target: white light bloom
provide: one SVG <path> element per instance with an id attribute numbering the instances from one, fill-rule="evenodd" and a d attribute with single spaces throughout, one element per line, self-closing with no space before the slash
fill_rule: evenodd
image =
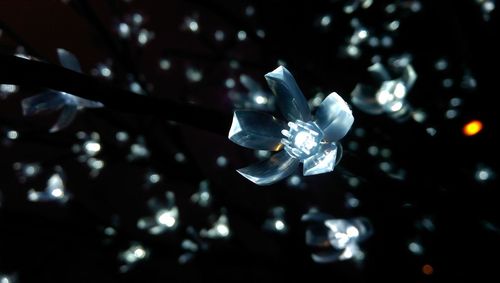
<path id="1" fill-rule="evenodd" d="M 343 219 L 336 219 L 327 214 L 314 211 L 303 215 L 302 220 L 310 225 L 306 230 L 306 244 L 313 249 L 311 256 L 314 261 L 318 263 L 325 263 L 353 259 L 361 259 L 364 255 L 360 248 L 359 243 L 368 238 L 373 232 L 370 224 L 367 219 L 363 218 Z"/>
<path id="2" fill-rule="evenodd" d="M 351 94 L 351 101 L 357 108 L 366 113 L 376 115 L 385 113 L 394 119 L 401 121 L 407 118 L 412 111 L 406 97 L 408 93 L 412 88 L 418 76 L 409 62 L 410 58 L 404 57 L 393 59 L 392 65 L 396 70 L 398 77 L 393 79 L 384 65 L 380 63 L 376 63 L 370 66 L 368 70 L 373 78 L 378 84 L 374 86 L 362 84 L 357 84 Z"/>
<path id="3" fill-rule="evenodd" d="M 268 84 L 274 94 L 277 105 L 283 117 L 287 119 L 288 123 L 279 120 L 271 115 L 261 112 L 246 110 L 239 110 L 235 111 L 230 131 L 228 136 L 230 140 L 242 146 L 256 150 L 279 151 L 263 162 L 236 170 L 243 176 L 258 185 L 269 185 L 281 180 L 292 174 L 298 167 L 303 162 L 303 175 L 314 175 L 333 171 L 336 164 L 338 147 L 338 141 L 347 134 L 354 121 L 352 113 L 346 102 L 335 92 L 326 97 L 316 110 L 315 116 L 312 115 L 306 100 L 290 72 L 285 68 L 281 66 L 265 75 Z"/>

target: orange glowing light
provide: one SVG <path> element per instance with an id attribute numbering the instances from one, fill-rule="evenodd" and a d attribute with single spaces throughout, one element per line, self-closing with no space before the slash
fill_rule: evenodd
<path id="1" fill-rule="evenodd" d="M 472 136 L 477 134 L 482 130 L 483 126 L 482 122 L 478 120 L 472 120 L 463 127 L 463 131 L 464 135 L 468 136 Z"/>
<path id="2" fill-rule="evenodd" d="M 427 264 L 425 264 L 422 268 L 422 272 L 426 275 L 432 275 L 433 273 L 433 267 L 431 265 Z"/>

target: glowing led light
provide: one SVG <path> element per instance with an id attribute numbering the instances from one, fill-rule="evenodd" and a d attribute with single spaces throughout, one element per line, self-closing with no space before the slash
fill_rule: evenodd
<path id="1" fill-rule="evenodd" d="M 149 182 L 155 184 L 153 183 L 157 183 L 159 182 L 161 178 L 159 174 L 155 173 L 153 173 L 148 176 L 148 178 Z"/>
<path id="2" fill-rule="evenodd" d="M 134 14 L 133 15 L 132 19 L 134 23 L 134 24 L 139 25 L 143 22 L 143 16 L 140 14 L 136 13 Z"/>
<path id="3" fill-rule="evenodd" d="M 219 156 L 216 160 L 216 164 L 220 167 L 225 167 L 228 163 L 228 161 L 226 157 L 224 156 Z"/>
<path id="4" fill-rule="evenodd" d="M 124 23 L 120 23 L 118 28 L 120 36 L 123 38 L 126 38 L 130 36 L 130 28 L 128 24 Z"/>
<path id="5" fill-rule="evenodd" d="M 171 62 L 167 59 L 164 58 L 159 61 L 159 63 L 160 69 L 165 70 L 167 70 L 171 68 Z"/>
<path id="6" fill-rule="evenodd" d="M 247 35 L 245 31 L 242 30 L 238 32 L 237 35 L 238 40 L 243 41 L 247 38 Z"/>
<path id="7" fill-rule="evenodd" d="M 255 98 L 255 102 L 258 104 L 263 105 L 261 104 L 266 104 L 268 100 L 267 98 L 261 95 L 257 95 Z"/>
<path id="8" fill-rule="evenodd" d="M 136 258 L 141 259 L 145 257 L 146 255 L 146 251 L 144 249 L 140 248 L 136 248 L 133 253 Z"/>
<path id="9" fill-rule="evenodd" d="M 366 30 L 363 29 L 359 31 L 358 34 L 359 39 L 366 39 L 368 37 L 368 33 L 367 30 Z"/>
<path id="10" fill-rule="evenodd" d="M 452 109 L 448 110 L 447 110 L 445 114 L 446 118 L 451 119 L 453 119 L 457 117 L 458 113 L 456 110 Z"/>
<path id="11" fill-rule="evenodd" d="M 197 32 L 199 28 L 199 26 L 197 22 L 193 19 L 187 19 L 186 22 L 188 28 L 193 32 Z"/>
<path id="12" fill-rule="evenodd" d="M 433 271 L 433 267 L 431 265 L 427 264 L 425 264 L 422 268 L 422 272 L 426 275 L 432 275 L 434 270 Z"/>
<path id="13" fill-rule="evenodd" d="M 275 223 L 275 229 L 279 231 L 283 230 L 285 227 L 285 225 L 283 221 L 279 220 L 278 219 Z"/>
<path id="14" fill-rule="evenodd" d="M 17 85 L 9 84 L 0 84 L 0 93 L 9 93 L 9 94 L 17 92 L 19 88 Z"/>
<path id="15" fill-rule="evenodd" d="M 11 130 L 7 132 L 7 136 L 8 138 L 13 140 L 17 139 L 19 135 L 18 136 L 18 132 L 14 130 Z"/>
<path id="16" fill-rule="evenodd" d="M 214 36 L 217 41 L 223 41 L 225 37 L 225 33 L 221 30 L 217 30 L 216 32 L 215 30 Z"/>
<path id="17" fill-rule="evenodd" d="M 331 21 L 331 16 L 329 15 L 325 15 L 321 18 L 320 23 L 323 27 L 329 26 L 327 25 L 330 25 Z"/>
<path id="18" fill-rule="evenodd" d="M 253 16 L 255 13 L 255 9 L 254 7 L 249 5 L 249 7 L 248 5 L 245 9 L 245 15 L 249 17 Z"/>
<path id="19" fill-rule="evenodd" d="M 256 35 L 261 38 L 264 38 L 265 36 L 265 31 L 260 29 L 256 31 Z"/>
<path id="20" fill-rule="evenodd" d="M 59 188 L 57 188 L 51 191 L 51 195 L 56 198 L 59 198 L 63 196 L 64 194 L 64 192 Z"/>
<path id="21" fill-rule="evenodd" d="M 347 228 L 346 231 L 347 236 L 351 238 L 358 237 L 359 235 L 359 231 L 356 227 L 352 226 L 351 226 Z"/>
<path id="22" fill-rule="evenodd" d="M 348 55 L 355 57 L 359 56 L 360 55 L 360 51 L 358 47 L 353 45 L 349 45 L 346 50 Z"/>
<path id="23" fill-rule="evenodd" d="M 179 152 L 177 152 L 174 156 L 174 158 L 177 162 L 182 163 L 186 161 L 186 157 L 183 153 Z"/>
<path id="24" fill-rule="evenodd" d="M 172 227 L 175 225 L 176 221 L 175 217 L 168 211 L 165 211 L 158 216 L 158 222 L 168 227 Z"/>
<path id="25" fill-rule="evenodd" d="M 138 82 L 131 82 L 129 88 L 130 86 L 130 90 L 135 93 L 139 94 L 143 93 L 143 92 L 142 88 Z"/>
<path id="26" fill-rule="evenodd" d="M 393 112 L 396 112 L 401 110 L 403 107 L 404 106 L 402 102 L 400 101 L 398 101 L 394 103 L 388 108 Z"/>
<path id="27" fill-rule="evenodd" d="M 396 20 L 394 21 L 391 22 L 391 24 L 390 22 L 388 26 L 389 30 L 394 31 L 398 29 L 400 25 L 400 22 Z"/>
<path id="28" fill-rule="evenodd" d="M 118 141 L 123 142 L 127 141 L 129 137 L 127 133 L 122 131 L 116 133 L 115 137 L 117 140 Z"/>
<path id="29" fill-rule="evenodd" d="M 409 242 L 408 249 L 413 253 L 419 255 L 423 253 L 423 248 L 419 243 L 415 242 L 411 242 L 410 244 Z"/>
<path id="30" fill-rule="evenodd" d="M 288 181 L 288 184 L 292 186 L 299 186 L 301 182 L 301 178 L 299 176 L 295 175 L 294 175 L 290 177 Z"/>
<path id="31" fill-rule="evenodd" d="M 223 224 L 218 224 L 216 227 L 217 234 L 218 233 L 223 237 L 224 237 L 228 236 L 230 231 L 229 232 L 229 228 L 225 225 Z"/>
<path id="32" fill-rule="evenodd" d="M 285 146 L 285 150 L 292 156 L 296 157 L 300 159 L 304 159 L 315 153 L 319 150 L 319 144 L 323 136 L 322 131 L 313 123 L 308 123 L 298 120 L 294 123 L 292 122 L 288 122 L 289 130 L 283 130 L 282 133 L 287 139 L 282 139 L 282 142 Z"/>
<path id="33" fill-rule="evenodd" d="M 193 67 L 189 67 L 188 69 L 187 67 L 185 74 L 189 82 L 198 82 L 202 80 L 203 76 L 202 72 L 198 69 Z"/>
<path id="34" fill-rule="evenodd" d="M 494 173 L 490 168 L 486 167 L 481 167 L 480 169 L 479 167 L 475 174 L 475 179 L 479 182 L 485 182 L 493 178 L 494 178 L 495 174 Z"/>
<path id="35" fill-rule="evenodd" d="M 463 134 L 467 136 L 473 136 L 477 134 L 482 130 L 483 126 L 482 122 L 478 120 L 472 120 L 463 127 Z"/>
<path id="36" fill-rule="evenodd" d="M 89 141 L 84 144 L 85 151 L 90 155 L 94 155 L 98 153 L 101 149 L 101 145 L 98 143 L 94 141 Z"/>

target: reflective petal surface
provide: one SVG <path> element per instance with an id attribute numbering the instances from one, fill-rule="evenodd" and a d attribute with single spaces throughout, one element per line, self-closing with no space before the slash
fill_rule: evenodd
<path id="1" fill-rule="evenodd" d="M 237 170 L 241 175 L 258 185 L 270 185 L 292 174 L 297 168 L 300 162 L 299 160 L 291 157 L 285 150 L 279 152 L 274 155 L 269 159 L 253 165 Z"/>
<path id="2" fill-rule="evenodd" d="M 277 98 L 276 102 L 283 116 L 289 121 L 301 120 L 306 122 L 311 120 L 311 116 L 309 107 L 307 101 L 304 96 L 291 73 L 284 67 L 280 66 L 273 71 L 264 75 L 270 88 Z"/>

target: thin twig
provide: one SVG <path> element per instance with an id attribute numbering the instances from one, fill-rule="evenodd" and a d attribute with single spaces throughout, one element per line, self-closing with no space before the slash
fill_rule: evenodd
<path id="1" fill-rule="evenodd" d="M 208 109 L 194 104 L 182 103 L 172 100 L 143 96 L 115 87 L 108 83 L 55 65 L 37 61 L 25 59 L 10 55 L 0 54 L 0 82 L 24 86 L 43 87 L 66 92 L 84 98 L 100 102 L 109 108 L 123 112 L 144 115 L 150 115 L 181 123 L 220 134 L 226 135 L 231 122 L 231 114 Z"/>

